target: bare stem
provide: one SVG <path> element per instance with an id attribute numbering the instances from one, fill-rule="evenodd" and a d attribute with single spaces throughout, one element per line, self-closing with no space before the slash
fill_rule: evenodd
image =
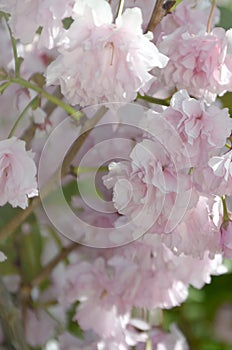
<path id="1" fill-rule="evenodd" d="M 9 134 L 8 138 L 11 138 L 14 134 L 19 124 L 26 114 L 28 110 L 32 107 L 33 107 L 34 103 L 37 101 L 38 97 L 37 95 L 35 98 L 31 100 L 27 106 L 26 106 L 17 119 L 12 128 Z"/>
<path id="2" fill-rule="evenodd" d="M 74 242 L 75 243 L 72 243 L 68 246 L 64 248 L 47 264 L 37 276 L 35 276 L 31 282 L 31 286 L 34 287 L 38 285 L 48 277 L 53 269 L 57 266 L 57 264 L 66 258 L 71 252 L 79 247 L 79 244 Z"/>
<path id="3" fill-rule="evenodd" d="M 21 63 L 19 58 L 18 55 L 17 50 L 17 46 L 16 41 L 13 36 L 12 33 L 11 29 L 8 23 L 8 20 L 5 16 L 6 23 L 10 36 L 13 52 L 15 67 L 15 76 L 17 77 L 19 76 L 20 68 L 20 63 Z"/>
<path id="4" fill-rule="evenodd" d="M 211 31 L 211 26 L 214 13 L 216 5 L 216 0 L 212 0 L 212 4 L 208 20 L 207 25 L 207 32 L 210 33 Z"/>
<path id="5" fill-rule="evenodd" d="M 159 23 L 166 14 L 166 10 L 163 7 L 163 0 L 157 0 L 155 6 L 149 23 L 147 29 L 147 31 L 149 31 L 153 32 L 158 23 Z"/>
<path id="6" fill-rule="evenodd" d="M 124 6 L 124 0 L 120 0 L 119 3 L 117 12 L 116 17 L 116 18 L 121 16 L 122 14 L 122 13 Z"/>

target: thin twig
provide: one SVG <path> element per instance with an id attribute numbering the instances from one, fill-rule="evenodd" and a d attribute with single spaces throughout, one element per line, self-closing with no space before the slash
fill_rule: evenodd
<path id="1" fill-rule="evenodd" d="M 212 3 L 210 12 L 207 24 L 207 32 L 210 33 L 211 31 L 211 26 L 214 13 L 214 12 L 216 5 L 216 0 L 212 0 Z"/>
<path id="2" fill-rule="evenodd" d="M 30 147 L 31 142 L 35 135 L 36 130 L 38 127 L 38 125 L 36 123 L 32 122 L 30 126 L 26 129 L 20 138 L 26 142 L 26 148 L 29 149 Z M 53 112 L 57 107 L 57 105 L 50 101 L 47 101 L 47 102 L 43 108 L 43 110 L 46 114 L 46 121 L 50 121 L 49 120 Z M 61 93 L 59 88 L 57 88 L 53 94 L 55 96 L 60 99 L 64 96 Z"/>
<path id="3" fill-rule="evenodd" d="M 8 138 L 11 138 L 14 134 L 18 126 L 21 121 L 25 116 L 28 111 L 34 104 L 37 101 L 38 97 L 37 95 L 35 98 L 33 98 L 23 110 L 15 122 L 9 134 Z"/>
<path id="4" fill-rule="evenodd" d="M 80 120 L 83 116 L 83 113 L 77 110 L 76 110 L 71 106 L 65 103 L 64 101 L 49 93 L 45 90 L 39 86 L 28 81 L 20 77 L 16 77 L 18 78 L 10 78 L 9 81 L 10 83 L 14 83 L 31 90 L 35 91 L 39 94 L 45 98 L 63 109 L 72 117 L 76 120 Z"/>
<path id="5" fill-rule="evenodd" d="M 3 330 L 6 341 L 9 345 L 11 349 L 18 350 L 29 350 L 25 339 L 19 312 L 18 308 L 13 304 L 11 297 L 0 277 L 0 317 Z"/>
<path id="6" fill-rule="evenodd" d="M 122 14 L 124 6 L 124 0 L 120 0 L 119 3 L 117 11 L 116 18 L 120 17 Z"/>
<path id="7" fill-rule="evenodd" d="M 155 6 L 149 23 L 146 31 L 150 31 L 153 32 L 158 23 L 159 23 L 166 14 L 166 10 L 163 7 L 163 0 L 157 0 Z"/>
<path id="8" fill-rule="evenodd" d="M 75 242 L 64 248 L 47 264 L 41 271 L 38 275 L 34 277 L 30 284 L 33 288 L 34 287 L 38 285 L 46 279 L 50 274 L 52 270 L 56 267 L 58 263 L 65 259 L 71 252 L 79 247 L 79 244 Z"/>

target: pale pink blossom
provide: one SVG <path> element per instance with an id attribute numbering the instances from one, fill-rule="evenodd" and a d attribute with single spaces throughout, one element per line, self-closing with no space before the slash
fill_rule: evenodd
<path id="1" fill-rule="evenodd" d="M 148 34 L 144 35 L 141 28 L 142 20 L 141 10 L 137 8 L 131 9 L 126 9 L 122 16 L 118 17 L 115 23 L 112 23 L 112 14 L 110 6 L 105 0 L 101 0 L 97 6 L 84 2 L 84 7 L 81 1 L 76 3 L 76 8 L 80 10 L 78 11 L 75 20 L 64 36 L 59 49 L 60 54 L 55 61 L 50 64 L 47 70 L 47 84 L 61 85 L 61 91 L 71 104 L 79 104 L 82 106 L 104 102 L 128 102 L 134 100 L 138 92 L 142 93 L 147 91 L 151 84 L 153 77 L 149 72 L 155 66 L 162 68 L 167 64 L 168 58 L 159 52 L 155 45 L 150 40 L 152 35 Z M 99 6 L 103 9 L 104 15 L 99 11 Z"/>
<path id="2" fill-rule="evenodd" d="M 218 95 L 222 95 L 227 91 L 232 91 L 232 66 L 231 62 L 232 58 L 231 49 L 232 44 L 230 31 L 226 31 L 222 28 L 215 28 L 210 33 L 202 32 L 195 33 L 189 32 L 181 28 L 166 36 L 157 46 L 163 54 L 167 55 L 170 59 L 167 65 L 161 74 L 161 81 L 170 88 L 187 89 L 189 94 L 197 98 L 203 97 L 209 103 L 213 102 Z"/>
<path id="3" fill-rule="evenodd" d="M 183 302 L 188 297 L 188 286 L 192 285 L 197 288 L 201 288 L 206 283 L 210 283 L 210 274 L 220 274 L 226 271 L 222 264 L 222 258 L 219 254 L 210 260 L 206 252 L 203 259 L 174 255 L 160 240 L 158 235 L 148 234 L 141 239 L 123 247 L 99 252 L 99 256 L 93 260 L 88 258 L 84 261 L 80 261 L 69 266 L 66 273 L 62 301 L 69 304 L 79 300 L 80 304 L 77 308 L 76 319 L 84 330 L 92 330 L 105 340 L 114 338 L 123 340 L 127 326 L 132 325 L 130 313 L 133 308 L 153 309 L 158 307 L 165 308 L 170 308 Z"/>
<path id="4" fill-rule="evenodd" d="M 130 155 L 131 161 L 116 163 L 111 163 L 109 167 L 109 174 L 103 178 L 105 185 L 109 188 L 113 188 L 113 202 L 115 207 L 119 213 L 124 215 L 138 227 L 142 230 L 141 234 L 145 232 L 149 229 L 153 232 L 169 232 L 182 218 L 186 210 L 190 208 L 195 202 L 194 196 L 192 196 L 192 187 L 191 178 L 185 168 L 181 169 L 172 156 L 158 140 L 153 139 L 145 139 L 135 146 Z M 154 118 L 154 125 L 156 125 L 156 118 Z"/>
<path id="5" fill-rule="evenodd" d="M 213 196 L 208 197 L 200 196 L 196 206 L 188 211 L 179 225 L 169 234 L 162 237 L 163 242 L 172 250 L 174 254 L 180 255 L 182 254 L 202 259 L 207 251 L 212 259 L 216 254 L 222 253 L 221 238 L 220 228 L 222 221 L 222 211 L 221 198 Z"/>
<path id="6" fill-rule="evenodd" d="M 213 157 L 209 160 L 208 164 L 210 168 L 211 168 L 213 172 L 213 176 L 207 178 L 210 181 L 212 177 L 213 183 L 213 190 L 218 194 L 222 195 L 226 194 L 227 195 L 232 195 L 232 151 L 230 151 L 221 156 L 217 156 Z"/>
<path id="7" fill-rule="evenodd" d="M 32 158 L 32 153 L 25 150 L 25 142 L 14 137 L 0 141 L 0 192 L 1 190 L 0 205 L 3 206 L 8 202 L 14 207 L 18 206 L 25 209 L 28 204 L 28 198 L 33 197 L 38 195 L 36 177 L 35 179 L 36 171 L 36 167 L 34 162 Z"/>
<path id="8" fill-rule="evenodd" d="M 232 195 L 232 165 L 231 161 L 232 157 L 232 152 L 230 150 L 224 154 L 219 155 L 211 157 L 206 165 L 201 168 L 194 169 L 193 175 L 194 179 L 194 183 L 196 187 L 199 191 L 204 192 L 210 194 L 212 193 L 216 195 Z"/>
<path id="9" fill-rule="evenodd" d="M 218 106 L 214 105 L 207 106 L 203 100 L 198 100 L 190 97 L 186 90 L 181 90 L 174 94 L 171 100 L 170 105 L 163 113 L 164 118 L 171 124 L 172 124 L 179 135 L 190 159 L 192 166 L 196 166 L 198 165 L 202 166 L 208 162 L 210 156 L 218 154 L 221 148 L 225 145 L 227 137 L 229 137 L 232 129 L 232 121 L 229 117 L 228 108 L 220 109 Z"/>
<path id="10" fill-rule="evenodd" d="M 182 0 L 174 10 L 170 13 L 165 16 L 162 20 L 156 27 L 154 31 L 154 39 L 157 43 L 164 39 L 169 35 L 180 28 L 184 30 L 195 34 L 202 30 L 206 31 L 207 24 L 212 4 L 210 0 Z M 216 7 L 213 15 L 212 22 L 212 28 L 219 22 L 220 13 L 218 8 Z"/>

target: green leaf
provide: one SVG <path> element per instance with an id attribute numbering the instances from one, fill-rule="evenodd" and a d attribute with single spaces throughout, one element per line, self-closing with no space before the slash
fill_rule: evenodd
<path id="1" fill-rule="evenodd" d="M 67 327 L 70 333 L 71 333 L 77 337 L 81 339 L 83 339 L 83 332 L 79 325 L 77 321 L 73 321 L 73 319 L 76 313 L 76 309 L 79 303 L 80 302 L 76 302 L 76 303 L 72 305 L 70 309 L 68 310 L 66 314 L 67 318 Z"/>
<path id="2" fill-rule="evenodd" d="M 36 98 L 32 100 L 31 106 L 32 110 L 36 110 L 40 105 L 40 99 L 38 95 Z"/>
<path id="3" fill-rule="evenodd" d="M 74 20 L 73 19 L 72 17 L 67 17 L 62 20 L 62 21 L 64 29 L 67 29 L 65 30 L 69 29 Z"/>

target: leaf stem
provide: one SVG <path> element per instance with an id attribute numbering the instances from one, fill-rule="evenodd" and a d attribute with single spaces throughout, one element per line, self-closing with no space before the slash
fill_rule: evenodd
<path id="1" fill-rule="evenodd" d="M 37 100 L 38 99 L 38 95 L 33 99 L 29 102 L 29 103 L 24 109 L 19 116 L 13 126 L 9 134 L 8 138 L 11 138 L 14 134 L 19 124 L 26 114 L 27 112 L 33 105 Z"/>
<path id="2" fill-rule="evenodd" d="M 223 222 L 227 222 L 230 221 L 230 217 L 229 216 L 226 202 L 226 198 L 224 194 L 221 198 L 222 199 L 223 211 Z"/>
<path id="3" fill-rule="evenodd" d="M 145 95 L 144 96 L 139 94 L 138 92 L 137 98 L 143 100 L 144 100 L 151 103 L 165 106 L 169 106 L 169 102 L 167 100 L 163 99 L 158 99 L 151 96 Z"/>
<path id="4" fill-rule="evenodd" d="M 11 41 L 13 52 L 15 67 L 15 76 L 18 77 L 19 77 L 20 71 L 20 63 L 21 65 L 20 58 L 18 56 L 17 50 L 17 46 L 16 41 L 12 34 L 12 31 L 8 23 L 7 17 L 5 15 L 4 19 L 5 18 L 6 23 L 9 33 Z"/>
<path id="5" fill-rule="evenodd" d="M 83 117 L 84 114 L 80 111 L 78 111 L 55 96 L 49 93 L 37 85 L 29 82 L 20 77 L 16 77 L 18 78 L 11 78 L 8 80 L 12 83 L 13 83 L 17 84 L 25 88 L 35 91 L 48 100 L 60 107 L 76 120 L 78 120 Z"/>

